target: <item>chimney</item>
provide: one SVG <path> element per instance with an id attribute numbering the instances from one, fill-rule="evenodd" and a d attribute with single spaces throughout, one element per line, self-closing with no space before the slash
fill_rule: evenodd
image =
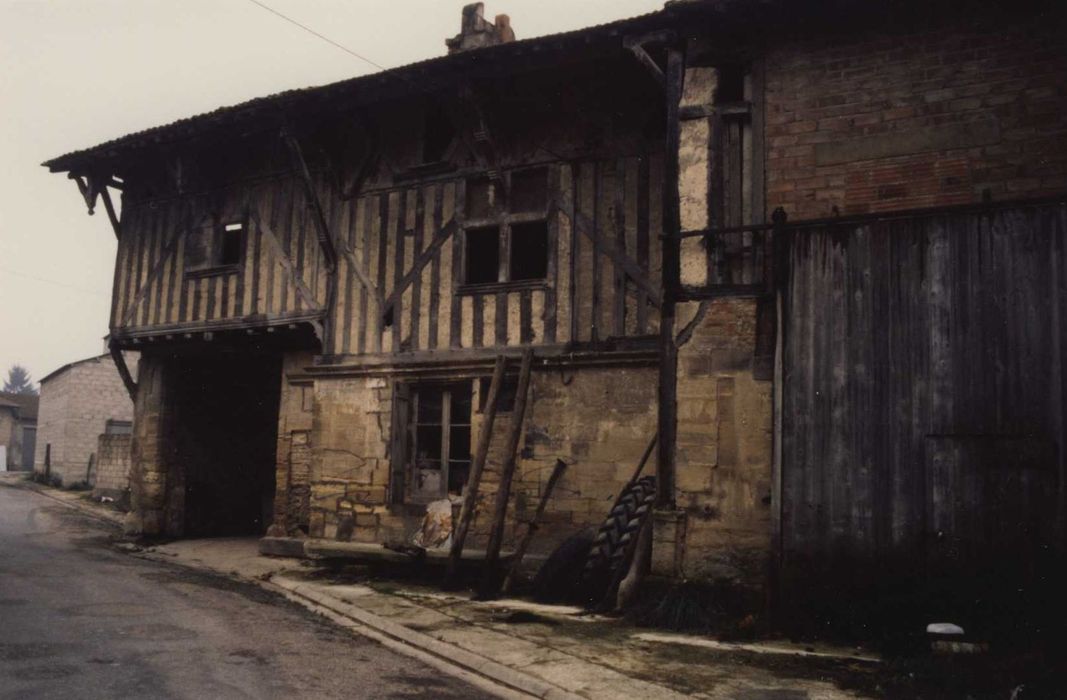
<path id="1" fill-rule="evenodd" d="M 484 3 L 476 2 L 465 6 L 462 11 L 461 33 L 445 41 L 449 54 L 515 41 L 515 35 L 511 27 L 509 16 L 504 14 L 497 15 L 494 22 L 490 22 L 484 19 Z"/>

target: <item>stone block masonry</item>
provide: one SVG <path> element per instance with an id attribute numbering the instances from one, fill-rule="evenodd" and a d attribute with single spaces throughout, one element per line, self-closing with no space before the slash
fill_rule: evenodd
<path id="1" fill-rule="evenodd" d="M 93 489 L 93 496 L 108 496 L 114 498 L 119 498 L 127 491 L 129 483 L 129 475 L 132 435 L 113 435 L 103 434 L 98 437 L 96 469 L 96 477 Z"/>
<path id="2" fill-rule="evenodd" d="M 133 420 L 133 404 L 109 354 L 70 364 L 42 381 L 37 440 L 34 463 L 36 472 L 44 472 L 46 453 L 49 457 L 51 474 L 57 476 L 66 485 L 93 479 L 93 473 L 99 473 L 98 438 L 107 431 L 108 421 L 129 422 Z M 137 353 L 127 353 L 127 363 L 135 373 L 137 365 Z"/>

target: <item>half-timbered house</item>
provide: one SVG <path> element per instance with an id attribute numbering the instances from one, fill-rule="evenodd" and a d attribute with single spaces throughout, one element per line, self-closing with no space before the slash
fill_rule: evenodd
<path id="1" fill-rule="evenodd" d="M 771 572 L 810 580 L 842 566 L 857 583 L 866 561 L 932 572 L 974 564 L 994 550 L 1037 560 L 1064 540 L 1064 309 L 1065 53 L 1059 14 L 1041 2 L 960 15 L 947 3 L 751 2 L 672 2 L 661 12 L 565 34 L 515 42 L 506 17 L 489 23 L 473 5 L 444 57 L 318 88 L 282 93 L 125 137 L 45 164 L 76 180 L 91 209 L 101 199 L 119 240 L 110 324 L 114 350 L 141 350 L 138 378 L 126 377 L 136 400 L 130 531 L 148 535 L 247 532 L 283 537 L 379 543 L 410 538 L 430 502 L 461 495 L 492 412 L 486 403 L 497 357 L 508 359 L 496 424 L 508 425 L 520 356 L 532 348 L 533 368 L 510 498 L 507 537 L 533 512 L 558 459 L 569 465 L 547 505 L 535 551 L 602 520 L 646 453 L 656 481 L 651 567 L 658 574 L 762 584 Z M 510 447 L 498 428 L 492 432 L 471 542 L 486 542 L 494 497 Z"/>

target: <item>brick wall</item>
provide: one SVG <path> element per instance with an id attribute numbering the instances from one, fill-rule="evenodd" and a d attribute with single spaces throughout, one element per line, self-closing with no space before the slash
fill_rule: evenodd
<path id="1" fill-rule="evenodd" d="M 105 432 L 108 419 L 127 421 L 133 420 L 133 404 L 109 354 L 76 363 L 41 384 L 37 441 L 35 456 L 35 470 L 43 473 L 46 447 L 51 444 L 51 473 L 61 478 L 64 485 L 85 480 L 90 457 L 95 458 L 98 436 Z M 126 360 L 132 372 L 136 372 L 137 355 L 129 352 Z"/>
<path id="2" fill-rule="evenodd" d="M 93 496 L 107 495 L 113 497 L 119 497 L 128 489 L 132 435 L 111 435 L 103 434 L 98 436 L 96 467 L 96 477 L 93 490 Z"/>
<path id="3" fill-rule="evenodd" d="M 1053 195 L 1064 192 L 1067 171 L 1067 39 L 1055 22 L 1038 18 L 1021 20 L 960 19 L 920 30 L 890 34 L 876 29 L 860 36 L 819 37 L 783 44 L 766 57 L 766 151 L 768 211 L 782 205 L 792 219 L 828 217 L 835 205 L 842 214 L 937 206 L 979 201 L 987 188 L 995 200 Z"/>

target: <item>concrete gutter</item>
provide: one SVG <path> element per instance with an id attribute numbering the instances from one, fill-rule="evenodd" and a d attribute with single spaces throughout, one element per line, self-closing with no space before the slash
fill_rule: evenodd
<path id="1" fill-rule="evenodd" d="M 516 670 L 403 626 L 294 581 L 281 577 L 273 577 L 271 584 L 298 598 L 305 600 L 367 627 L 390 639 L 406 645 L 470 672 L 480 675 L 526 696 L 554 700 L 583 700 L 580 696 Z"/>

